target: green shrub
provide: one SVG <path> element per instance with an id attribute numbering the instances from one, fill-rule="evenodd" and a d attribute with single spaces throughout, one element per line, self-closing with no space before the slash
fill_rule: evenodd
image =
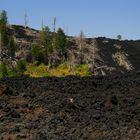
<path id="1" fill-rule="evenodd" d="M 37 44 L 32 44 L 31 53 L 32 51 L 32 55 L 33 61 L 32 59 L 33 63 L 35 61 L 37 61 L 39 65 L 40 64 L 44 61 L 43 51 L 41 47 Z"/>
<path id="2" fill-rule="evenodd" d="M 3 78 L 8 76 L 8 74 L 7 67 L 5 63 L 2 63 L 0 66 L 0 77 Z"/>
<path id="3" fill-rule="evenodd" d="M 17 61 L 17 72 L 20 76 L 21 75 L 26 71 L 26 61 L 24 60 L 21 60 Z"/>

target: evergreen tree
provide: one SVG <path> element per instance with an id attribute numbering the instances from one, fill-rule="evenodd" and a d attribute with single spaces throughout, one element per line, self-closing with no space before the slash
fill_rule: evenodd
<path id="1" fill-rule="evenodd" d="M 17 71 L 18 75 L 19 75 L 23 74 L 26 69 L 26 61 L 24 60 L 20 60 L 18 61 L 17 62 Z"/>
<path id="2" fill-rule="evenodd" d="M 9 53 L 9 55 L 13 57 L 15 56 L 15 51 L 16 51 L 14 39 L 11 35 L 9 38 L 8 45 L 9 49 L 8 47 Z"/>
<path id="3" fill-rule="evenodd" d="M 7 25 L 7 18 L 8 20 L 7 16 L 7 12 L 4 10 L 0 12 L 0 27 L 1 41 L 1 49 L 3 50 L 8 48 L 6 48 L 8 44 L 8 37 L 9 37 Z"/>
<path id="4" fill-rule="evenodd" d="M 39 45 L 35 44 L 32 44 L 32 49 L 31 49 L 33 61 L 38 61 L 38 63 L 40 63 L 44 61 L 43 53 L 42 49 Z"/>
<path id="5" fill-rule="evenodd" d="M 8 41 L 8 32 L 7 27 L 4 21 L 2 20 L 0 20 L 0 26 L 1 40 L 1 46 L 3 47 L 7 45 Z"/>
<path id="6" fill-rule="evenodd" d="M 4 22 L 6 25 L 7 23 L 7 18 L 8 20 L 7 16 L 7 12 L 4 10 L 3 9 L 0 13 L 0 20 Z"/>
<path id="7" fill-rule="evenodd" d="M 59 28 L 57 31 L 56 36 L 55 34 L 55 39 L 54 46 L 56 50 L 61 52 L 64 53 L 65 51 L 66 43 L 67 41 L 66 36 L 63 30 L 64 29 Z"/>
<path id="8" fill-rule="evenodd" d="M 44 27 L 42 31 L 40 33 L 40 44 L 45 47 L 46 47 L 50 44 L 51 38 L 50 28 L 47 26 L 45 27 Z"/>
<path id="9" fill-rule="evenodd" d="M 53 52 L 52 41 L 52 35 L 50 31 L 50 29 L 47 25 L 46 27 L 44 27 L 40 34 L 40 43 L 41 45 L 44 49 L 44 53 L 45 57 L 49 54 Z"/>
<path id="10" fill-rule="evenodd" d="M 117 35 L 117 39 L 120 40 L 122 39 L 122 36 L 121 35 Z"/>

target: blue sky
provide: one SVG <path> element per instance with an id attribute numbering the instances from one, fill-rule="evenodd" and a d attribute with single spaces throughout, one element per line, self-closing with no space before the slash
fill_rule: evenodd
<path id="1" fill-rule="evenodd" d="M 41 18 L 44 17 L 44 24 L 50 26 L 52 29 L 52 20 L 54 16 L 57 18 L 57 27 L 62 26 L 69 35 L 73 35 L 77 36 L 82 29 L 87 37 L 107 36 L 106 37 L 116 38 L 117 35 L 120 34 L 122 35 L 123 39 L 140 39 L 140 0 L 0 0 L 0 10 L 6 10 L 8 14 L 9 23 L 14 24 L 19 24 L 24 25 L 24 14 L 27 13 L 29 22 L 29 26 L 37 29 L 41 29 Z"/>

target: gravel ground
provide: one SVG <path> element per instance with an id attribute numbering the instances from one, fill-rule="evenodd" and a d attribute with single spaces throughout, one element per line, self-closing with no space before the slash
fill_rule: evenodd
<path id="1" fill-rule="evenodd" d="M 100 77 L 78 77 L 70 76 L 63 78 L 50 77 L 46 78 L 30 78 L 26 77 L 14 78 L 6 78 L 0 80 L 0 140 L 140 140 L 140 73 L 135 73 L 133 74 L 128 74 L 120 76 Z"/>

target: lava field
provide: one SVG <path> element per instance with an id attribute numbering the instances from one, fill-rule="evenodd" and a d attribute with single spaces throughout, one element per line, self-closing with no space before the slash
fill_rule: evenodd
<path id="1" fill-rule="evenodd" d="M 38 78 L 18 77 L 20 78 L 6 78 L 0 80 L 0 140 L 140 140 L 140 72 L 122 75 L 120 76 L 108 76 L 104 77 L 100 76 L 96 77 L 79 77 L 71 76 L 59 78 L 54 77 Z"/>

